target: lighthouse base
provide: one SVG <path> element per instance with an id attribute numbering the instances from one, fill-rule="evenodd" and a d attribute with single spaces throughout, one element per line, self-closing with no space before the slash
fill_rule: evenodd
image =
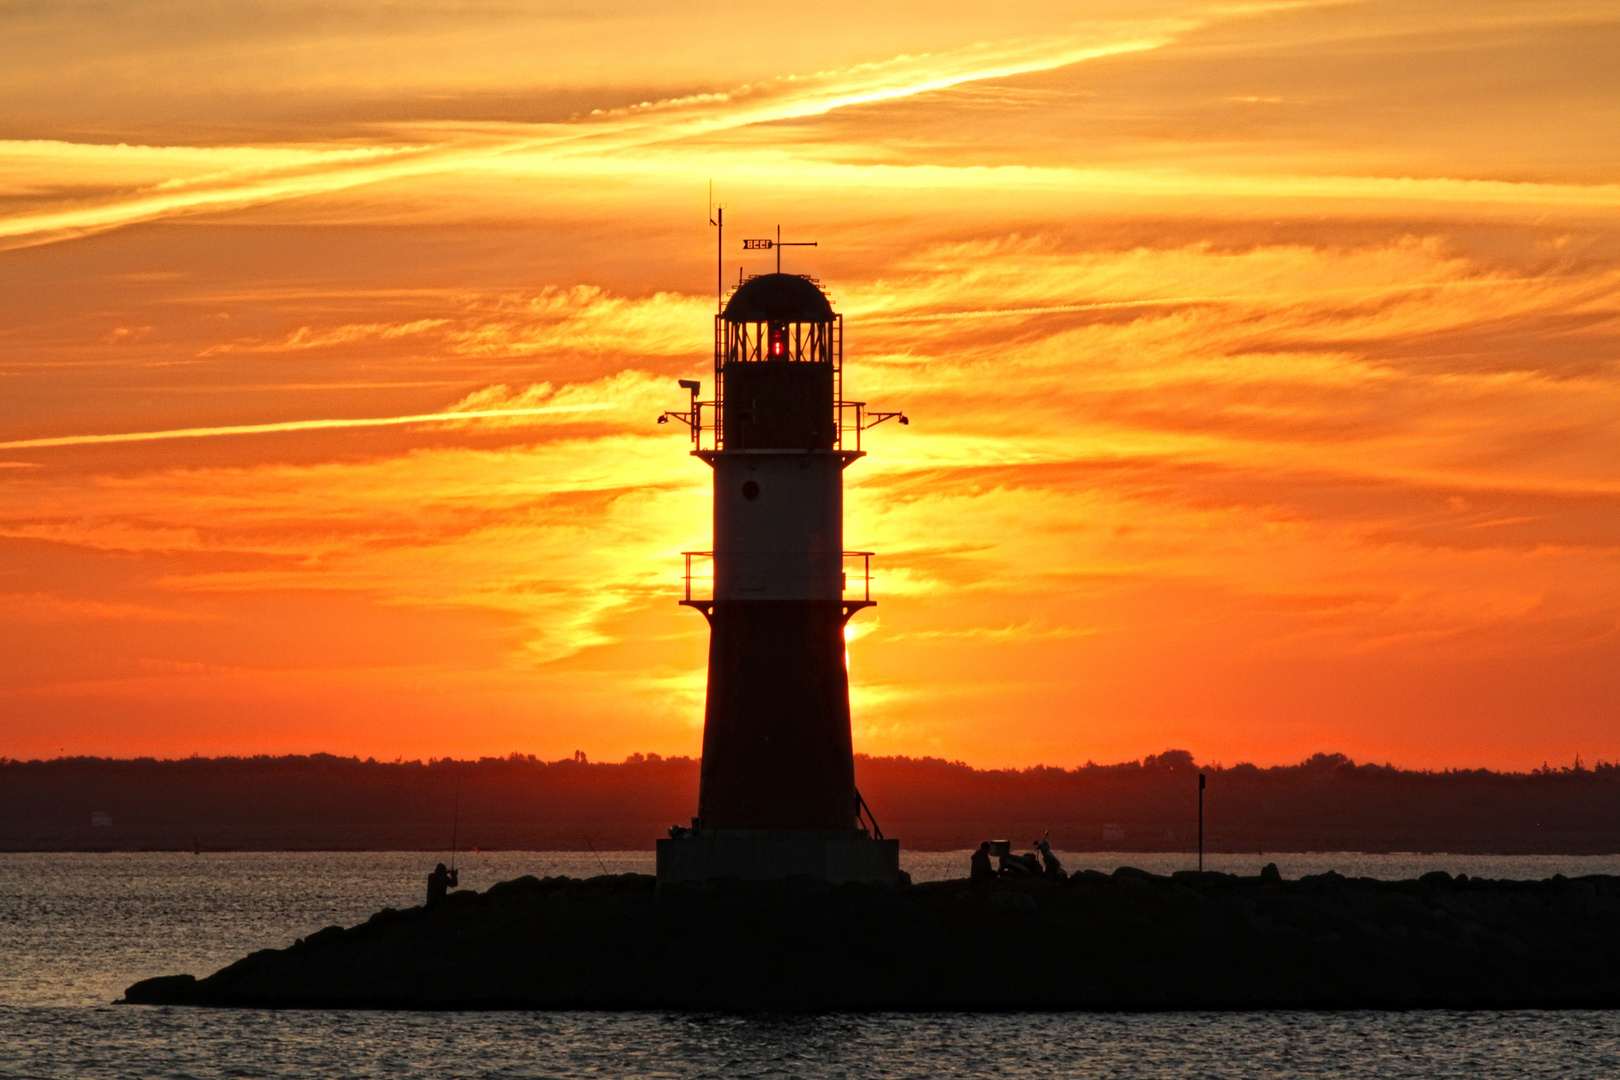
<path id="1" fill-rule="evenodd" d="M 872 840 L 862 829 L 839 830 L 700 830 L 695 836 L 657 841 L 656 867 L 658 883 L 698 882 L 729 878 L 758 881 L 805 877 L 830 884 L 846 883 L 893 884 L 899 883 L 898 840 Z"/>

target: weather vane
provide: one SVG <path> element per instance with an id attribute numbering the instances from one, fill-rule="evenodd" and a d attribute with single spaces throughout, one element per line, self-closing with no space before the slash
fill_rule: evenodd
<path id="1" fill-rule="evenodd" d="M 776 238 L 750 239 L 743 239 L 743 250 L 776 250 L 776 273 L 781 273 L 781 248 L 787 246 L 817 246 L 817 242 L 785 242 L 780 239 L 781 228 L 778 224 Z"/>

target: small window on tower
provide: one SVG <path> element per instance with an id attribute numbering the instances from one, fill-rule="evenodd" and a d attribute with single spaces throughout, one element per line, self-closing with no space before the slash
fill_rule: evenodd
<path id="1" fill-rule="evenodd" d="M 760 490 L 758 483 L 750 479 L 744 483 L 741 490 L 745 499 L 749 501 L 754 501 L 758 497 Z"/>
<path id="2" fill-rule="evenodd" d="M 784 324 L 770 324 L 768 334 L 768 354 L 771 359 L 778 359 L 785 358 L 787 354 L 788 336 L 788 327 Z"/>

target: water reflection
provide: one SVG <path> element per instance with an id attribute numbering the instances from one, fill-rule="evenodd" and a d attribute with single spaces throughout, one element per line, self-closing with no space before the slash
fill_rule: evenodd
<path id="1" fill-rule="evenodd" d="M 1612 1012 L 1407 1013 L 889 1014 L 750 1017 L 648 1013 L 337 1013 L 41 1007 L 0 1009 L 0 1038 L 9 1049 L 0 1076 L 265 1078 L 586 1077 L 754 1078 L 1155 1077 L 1261 1078 L 1310 1076 L 1487 1079 L 1549 1074 L 1579 1078 L 1620 1076 L 1620 1014 Z"/>

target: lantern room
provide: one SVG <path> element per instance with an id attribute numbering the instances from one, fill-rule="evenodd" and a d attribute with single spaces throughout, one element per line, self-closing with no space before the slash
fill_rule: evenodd
<path id="1" fill-rule="evenodd" d="M 836 449 L 839 445 L 842 356 L 842 322 L 814 280 L 796 275 L 776 273 L 752 277 L 737 288 L 715 321 L 715 406 L 719 420 L 717 449 Z"/>

